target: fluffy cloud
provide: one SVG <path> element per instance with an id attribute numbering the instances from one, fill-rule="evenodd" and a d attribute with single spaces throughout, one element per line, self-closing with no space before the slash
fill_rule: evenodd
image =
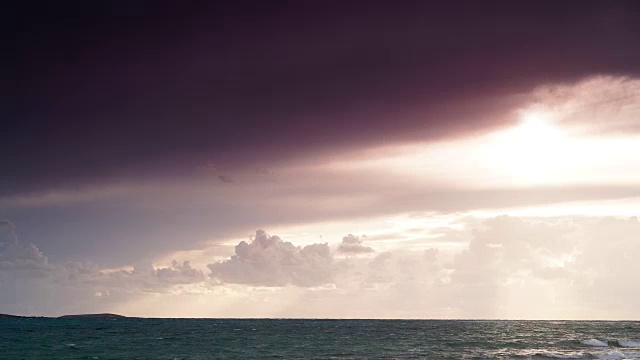
<path id="1" fill-rule="evenodd" d="M 342 243 L 338 246 L 338 251 L 344 253 L 351 254 L 368 253 L 375 251 L 370 247 L 365 246 L 362 244 L 363 240 L 356 236 L 350 234 L 342 238 Z"/>
<path id="2" fill-rule="evenodd" d="M 94 275 L 94 277 L 86 280 L 98 284 L 108 286 L 115 289 L 127 289 L 131 291 L 158 292 L 162 292 L 166 291 L 175 285 L 201 283 L 207 278 L 202 271 L 197 269 L 192 268 L 189 261 L 185 261 L 181 264 L 174 260 L 169 267 L 154 268 L 150 263 L 145 266 L 137 266 L 132 270 L 122 270 L 106 273 L 102 271 Z"/>
<path id="3" fill-rule="evenodd" d="M 303 247 L 298 247 L 289 242 L 285 242 L 277 236 L 269 236 L 264 230 L 258 230 L 250 243 L 243 241 L 238 244 L 235 249 L 235 255 L 225 261 L 209 264 L 208 267 L 211 271 L 211 276 L 222 282 L 266 286 L 283 286 L 287 285 L 308 286 L 315 286 L 328 283 L 332 281 L 334 273 L 333 259 L 328 244 L 314 244 Z"/>

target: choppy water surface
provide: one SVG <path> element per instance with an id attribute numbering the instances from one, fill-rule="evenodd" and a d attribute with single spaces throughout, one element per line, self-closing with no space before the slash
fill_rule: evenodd
<path id="1" fill-rule="evenodd" d="M 319 320 L 145 319 L 0 319 L 0 359 L 215 359 L 276 358 L 359 359 L 364 358 L 405 359 L 539 359 L 558 358 L 581 359 L 640 359 L 640 322 L 504 321 L 364 320 Z"/>

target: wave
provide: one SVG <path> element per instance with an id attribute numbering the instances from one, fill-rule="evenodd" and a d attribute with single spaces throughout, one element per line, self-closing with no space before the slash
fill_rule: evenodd
<path id="1" fill-rule="evenodd" d="M 564 353 L 544 352 L 527 355 L 519 355 L 513 358 L 520 358 L 536 360 L 553 359 L 587 359 L 610 360 L 636 359 L 640 359 L 640 352 L 623 352 L 615 350 L 613 351 L 591 352 L 577 353 Z"/>
<path id="2" fill-rule="evenodd" d="M 618 340 L 617 342 L 620 347 L 631 348 L 640 348 L 640 340 Z"/>
<path id="3" fill-rule="evenodd" d="M 639 359 L 640 357 L 640 352 L 634 352 L 632 353 L 628 352 L 626 353 L 618 351 L 609 351 L 611 352 L 607 352 L 592 354 L 594 355 L 596 359 L 610 360 L 623 359 Z"/>
<path id="4" fill-rule="evenodd" d="M 581 359 L 585 358 L 585 354 L 579 354 L 581 353 L 573 354 L 561 354 L 555 353 L 545 352 L 540 354 L 536 356 L 541 358 L 562 359 Z"/>
<path id="5" fill-rule="evenodd" d="M 584 345 L 598 347 L 607 347 L 608 345 L 608 343 L 595 339 L 591 339 L 587 340 L 584 340 L 580 342 Z"/>
<path id="6" fill-rule="evenodd" d="M 583 345 L 594 348 L 599 348 L 593 350 L 581 352 L 550 352 L 550 351 L 525 354 L 519 355 L 518 357 L 529 359 L 598 359 L 607 360 L 640 359 L 640 352 L 631 352 L 622 349 L 618 350 L 614 347 L 623 348 L 636 348 L 640 349 L 640 340 L 635 339 L 615 340 L 609 340 L 587 339 L 579 342 Z"/>
<path id="7" fill-rule="evenodd" d="M 624 340 L 617 340 L 603 341 L 595 339 L 581 340 L 581 344 L 588 346 L 597 347 L 603 347 L 614 346 L 626 348 L 640 348 L 640 340 L 635 339 L 633 340 L 626 339 Z"/>

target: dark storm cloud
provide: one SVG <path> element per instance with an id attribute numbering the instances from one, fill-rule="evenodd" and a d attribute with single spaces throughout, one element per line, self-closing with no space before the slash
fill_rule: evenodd
<path id="1" fill-rule="evenodd" d="M 502 101 L 504 96 L 525 92 L 542 83 L 570 80 L 594 74 L 637 74 L 640 68 L 640 7 L 637 2 L 464 2 L 445 5 L 428 2 L 236 2 L 224 4 L 205 1 L 182 4 L 167 2 L 111 2 L 94 1 L 30 4 L 16 12 L 17 53 L 15 105 L 3 118 L 0 195 L 156 176 L 188 175 L 212 161 L 224 168 L 273 163 L 295 156 L 305 156 L 381 142 L 456 136 L 509 121 L 505 111 L 515 104 Z"/>

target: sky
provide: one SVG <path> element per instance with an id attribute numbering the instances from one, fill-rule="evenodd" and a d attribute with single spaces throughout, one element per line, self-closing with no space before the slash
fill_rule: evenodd
<path id="1" fill-rule="evenodd" d="M 0 199 L 0 313 L 54 316 L 71 313 L 109 312 L 146 317 L 640 319 L 640 262 L 640 30 L 640 4 L 633 1 L 528 1 L 446 2 L 272 1 L 268 2 L 73 1 L 14 5 L 12 53 L 5 83 L 9 87 L 2 108 Z"/>

